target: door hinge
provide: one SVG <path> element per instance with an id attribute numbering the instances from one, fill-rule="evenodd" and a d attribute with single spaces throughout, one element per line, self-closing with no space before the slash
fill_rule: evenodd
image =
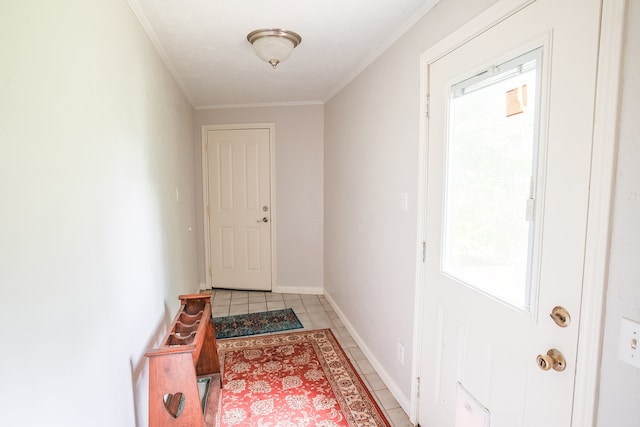
<path id="1" fill-rule="evenodd" d="M 425 114 L 426 118 L 429 118 L 430 116 L 430 97 L 431 96 L 427 95 L 425 97 Z"/>
<path id="2" fill-rule="evenodd" d="M 426 261 L 426 242 L 423 241 L 422 244 L 422 263 L 425 263 Z"/>
<path id="3" fill-rule="evenodd" d="M 415 419 L 415 423 L 411 425 L 413 425 L 417 427 L 420 427 L 419 421 L 420 417 L 420 412 L 419 408 L 420 406 L 421 384 L 421 379 L 420 377 L 416 377 L 416 385 L 415 394 L 416 402 L 418 403 L 415 414 L 414 413 Z"/>

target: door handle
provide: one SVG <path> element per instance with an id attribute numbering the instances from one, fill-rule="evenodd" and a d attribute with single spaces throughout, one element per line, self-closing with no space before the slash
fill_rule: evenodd
<path id="1" fill-rule="evenodd" d="M 267 217 L 263 217 L 263 218 L 256 221 L 257 222 L 263 222 L 265 223 L 269 221 Z"/>
<path id="2" fill-rule="evenodd" d="M 545 371 L 549 370 L 552 368 L 556 371 L 560 372 L 565 370 L 566 366 L 566 361 L 563 355 L 559 350 L 555 349 L 550 349 L 546 355 L 539 354 L 537 357 L 537 363 L 539 368 Z"/>

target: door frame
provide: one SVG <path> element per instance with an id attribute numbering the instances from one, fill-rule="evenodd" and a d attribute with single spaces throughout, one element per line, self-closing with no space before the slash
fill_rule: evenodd
<path id="1" fill-rule="evenodd" d="M 598 388 L 602 347 L 605 294 L 607 288 L 611 218 L 611 208 L 614 186 L 618 132 L 617 128 L 623 41 L 625 25 L 626 0 L 601 0 L 600 34 L 597 70 L 594 122 L 592 137 L 591 172 L 585 249 L 576 374 L 573 401 L 572 427 L 594 426 L 597 418 Z M 425 290 L 424 246 L 426 241 L 426 202 L 428 146 L 429 68 L 431 64 L 488 29 L 524 8 L 537 0 L 499 0 L 498 2 L 424 52 L 420 57 L 420 95 L 424 97 L 420 109 L 417 237 L 412 373 L 410 420 L 416 425 L 418 421 L 420 376 L 420 363 L 422 356 L 423 319 Z"/>
<path id="2" fill-rule="evenodd" d="M 207 131 L 230 130 L 269 129 L 269 135 L 270 197 L 270 219 L 269 223 L 271 238 L 271 245 L 270 249 L 271 253 L 271 290 L 277 288 L 276 253 L 276 221 L 275 172 L 275 123 L 245 123 L 243 124 L 228 124 L 206 125 L 201 125 L 201 145 L 202 177 L 203 223 L 203 232 L 205 256 L 205 266 L 206 288 L 210 290 L 213 286 L 210 247 L 211 238 L 209 226 L 210 222 L 209 196 L 208 173 L 209 173 L 207 147 Z"/>

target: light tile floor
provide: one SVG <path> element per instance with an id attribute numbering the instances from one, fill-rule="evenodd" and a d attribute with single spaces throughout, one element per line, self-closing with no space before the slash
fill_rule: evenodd
<path id="1" fill-rule="evenodd" d="M 253 291 L 216 290 L 212 291 L 212 311 L 213 317 L 217 317 L 258 312 L 288 308 L 292 308 L 306 330 L 325 328 L 330 328 L 340 343 L 350 360 L 376 400 L 378 404 L 394 427 L 406 427 L 413 426 L 404 411 L 387 388 L 375 370 L 330 305 L 322 295 L 287 294 Z"/>

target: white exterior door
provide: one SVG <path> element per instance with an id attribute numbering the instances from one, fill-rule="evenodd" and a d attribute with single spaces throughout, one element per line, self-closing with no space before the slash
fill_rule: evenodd
<path id="1" fill-rule="evenodd" d="M 249 129 L 205 129 L 205 188 L 208 204 L 205 208 L 205 212 L 208 216 L 207 238 L 207 266 L 209 270 L 211 286 L 215 288 L 224 288 L 254 290 L 271 290 L 272 286 L 271 221 L 272 217 L 270 159 L 271 128 L 251 128 Z"/>
<path id="2" fill-rule="evenodd" d="M 422 427 L 542 427 L 567 427 L 571 425 L 585 247 L 600 11 L 600 0 L 537 0 L 428 65 L 429 96 L 425 280 L 422 324 L 418 421 Z M 572 319 L 559 326 L 550 315 L 556 305 L 565 308 Z M 552 369 L 555 362 L 546 352 L 555 348 L 567 359 Z M 562 314 L 555 317 L 562 324 Z"/>

